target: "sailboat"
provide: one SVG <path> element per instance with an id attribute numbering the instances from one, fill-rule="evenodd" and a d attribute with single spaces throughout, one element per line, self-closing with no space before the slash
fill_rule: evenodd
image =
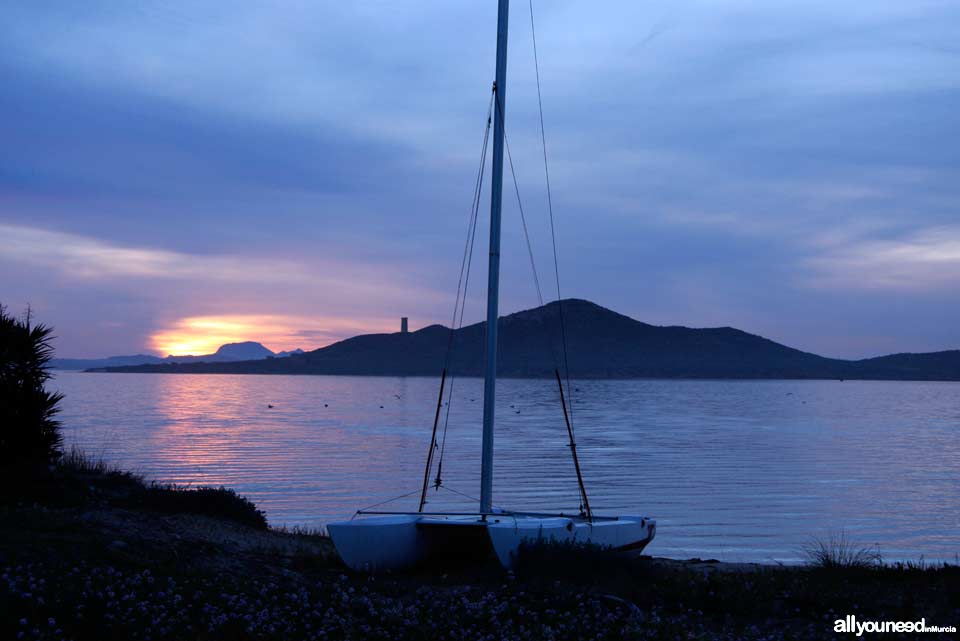
<path id="1" fill-rule="evenodd" d="M 376 572 L 410 568 L 432 557 L 445 556 L 478 558 L 492 551 L 505 568 L 513 568 L 522 546 L 548 542 L 577 544 L 640 553 L 655 536 L 656 522 L 649 517 L 632 515 L 602 516 L 591 513 L 584 486 L 559 371 L 557 380 L 581 495 L 581 509 L 578 515 L 510 511 L 493 506 L 493 453 L 498 336 L 500 237 L 504 149 L 504 127 L 509 0 L 498 0 L 498 13 L 495 82 L 493 86 L 493 135 L 485 367 L 483 403 L 481 472 L 479 509 L 471 512 L 441 512 L 423 511 L 433 451 L 436 445 L 436 427 L 442 402 L 446 368 L 441 377 L 441 390 L 419 508 L 417 512 L 358 511 L 354 519 L 328 523 L 326 527 L 338 554 L 347 566 L 358 571 Z"/>

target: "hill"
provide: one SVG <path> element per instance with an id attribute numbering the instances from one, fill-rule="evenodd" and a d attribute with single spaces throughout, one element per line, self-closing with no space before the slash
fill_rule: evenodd
<path id="1" fill-rule="evenodd" d="M 241 360 L 253 360 L 266 358 L 275 355 L 273 352 L 258 342 L 250 341 L 221 345 L 212 357 L 230 361 Z"/>
<path id="2" fill-rule="evenodd" d="M 145 364 L 163 364 L 165 360 L 157 356 L 146 354 L 112 356 L 101 358 L 55 358 L 51 360 L 51 367 L 55 369 L 74 370 L 81 370 L 93 368 L 134 366 Z"/>
<path id="3" fill-rule="evenodd" d="M 586 378 L 885 379 L 934 380 L 960 380 L 960 350 L 927 354 L 900 354 L 856 361 L 827 358 L 781 345 L 773 341 L 730 327 L 700 329 L 646 324 L 584 300 L 569 299 L 562 302 L 571 377 Z M 97 372 L 312 374 L 408 376 L 437 376 L 442 368 L 451 329 L 434 324 L 415 332 L 361 335 L 313 351 L 282 358 L 221 363 L 203 362 L 99 368 Z M 507 377 L 547 377 L 562 361 L 558 302 L 499 318 L 499 375 Z M 453 331 L 450 372 L 463 376 L 481 376 L 483 371 L 485 322 Z"/>
<path id="4" fill-rule="evenodd" d="M 145 354 L 114 356 L 98 359 L 74 359 L 60 358 L 51 360 L 51 366 L 57 369 L 80 370 L 113 367 L 122 367 L 153 364 L 202 362 L 206 363 L 215 362 L 227 362 L 263 359 L 271 357 L 282 357 L 297 353 L 302 353 L 302 350 L 275 353 L 258 342 L 248 341 L 221 345 L 215 353 L 203 355 L 172 355 L 162 358 L 152 355 Z"/>

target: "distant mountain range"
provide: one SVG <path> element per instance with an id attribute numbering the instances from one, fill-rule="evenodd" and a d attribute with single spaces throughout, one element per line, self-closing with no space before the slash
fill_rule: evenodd
<path id="1" fill-rule="evenodd" d="M 570 375 L 579 378 L 662 378 L 960 380 L 960 350 L 920 354 L 898 354 L 862 360 L 832 359 L 797 350 L 749 333 L 729 327 L 700 329 L 646 324 L 584 300 L 569 299 L 562 302 Z M 319 349 L 282 358 L 220 362 L 183 362 L 99 367 L 95 371 L 173 373 L 370 375 L 397 376 L 438 376 L 452 335 L 449 328 L 433 325 L 411 333 L 360 335 Z M 558 302 L 499 318 L 499 375 L 507 377 L 550 377 L 562 360 Z M 450 371 L 456 375 L 481 376 L 483 371 L 485 322 L 453 331 Z"/>
<path id="2" fill-rule="evenodd" d="M 82 370 L 98 368 L 146 365 L 159 365 L 173 363 L 191 363 L 195 362 L 214 363 L 254 360 L 269 358 L 280 358 L 296 354 L 302 354 L 304 350 L 298 349 L 293 351 L 275 353 L 258 342 L 249 341 L 222 345 L 214 354 L 198 355 L 168 356 L 164 358 L 146 354 L 115 356 L 98 359 L 53 359 L 51 363 L 53 368 L 71 370 Z"/>

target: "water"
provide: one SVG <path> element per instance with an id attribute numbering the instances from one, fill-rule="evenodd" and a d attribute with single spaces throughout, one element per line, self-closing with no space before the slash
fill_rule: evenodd
<path id="1" fill-rule="evenodd" d="M 658 519 L 658 535 L 647 551 L 658 556 L 797 563 L 809 538 L 843 531 L 848 539 L 879 548 L 885 559 L 957 561 L 960 537 L 960 383 L 819 381 L 641 381 L 575 381 L 573 415 L 588 494 L 595 513 L 645 514 Z M 381 509 L 415 509 L 439 386 L 437 379 L 306 376 L 249 376 L 59 373 L 53 384 L 66 394 L 62 416 L 67 444 L 157 480 L 192 485 L 226 485 L 255 500 L 273 524 L 318 526 L 329 520 L 349 517 L 356 509 L 411 492 L 415 493 Z M 513 509 L 577 511 L 577 488 L 556 389 L 548 380 L 501 380 L 498 385 L 494 504 Z M 443 466 L 443 484 L 472 497 L 478 496 L 482 380 L 456 380 Z M 475 503 L 450 491 L 430 492 L 428 509 L 473 509 Z"/>

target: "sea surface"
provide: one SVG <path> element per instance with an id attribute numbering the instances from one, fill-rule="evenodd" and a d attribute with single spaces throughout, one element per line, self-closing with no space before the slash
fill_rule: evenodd
<path id="1" fill-rule="evenodd" d="M 801 562 L 811 538 L 843 534 L 849 541 L 878 548 L 885 560 L 957 561 L 960 550 L 960 384 L 929 382 L 636 380 L 632 381 L 573 381 L 571 410 L 589 500 L 595 513 L 648 515 L 658 520 L 658 535 L 647 551 L 655 556 L 791 563 Z M 314 376 L 105 374 L 57 372 L 53 385 L 65 394 L 62 416 L 67 444 L 158 481 L 232 487 L 262 506 L 272 524 L 318 527 L 330 520 L 349 518 L 356 510 L 406 495 L 377 509 L 416 510 L 439 389 L 439 379 Z M 504 380 L 498 381 L 494 504 L 508 509 L 577 512 L 580 504 L 557 387 L 551 380 Z M 454 380 L 448 423 L 444 406 L 439 431 L 447 426 L 440 491 L 429 490 L 427 510 L 475 509 L 479 486 L 482 380 Z"/>

